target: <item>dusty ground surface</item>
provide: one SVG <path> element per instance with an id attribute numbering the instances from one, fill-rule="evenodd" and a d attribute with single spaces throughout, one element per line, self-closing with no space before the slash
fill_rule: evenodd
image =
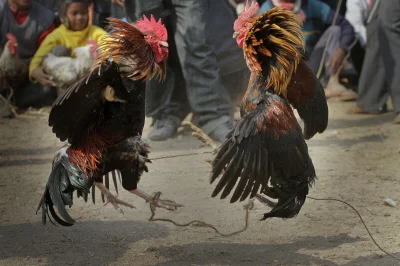
<path id="1" fill-rule="evenodd" d="M 355 213 L 345 205 L 335 202 L 307 200 L 301 212 L 296 219 L 286 220 L 274 219 L 263 222 L 258 221 L 266 207 L 258 204 L 250 215 L 250 227 L 245 233 L 229 238 L 218 237 L 210 229 L 193 226 L 182 228 L 159 222 L 148 222 L 149 212 L 147 204 L 140 199 L 123 191 L 119 197 L 134 204 L 137 209 L 126 209 L 123 216 L 111 206 L 101 206 L 99 197 L 96 205 L 76 199 L 70 213 L 79 222 L 71 228 L 55 227 L 51 225 L 41 226 L 41 214 L 35 215 L 35 209 L 49 174 L 53 152 L 61 145 L 47 126 L 46 116 L 38 119 L 26 119 L 0 120 L 0 265 L 183 265 L 248 265 L 398 265 L 396 261 L 380 252 L 370 239 Z M 310 196 L 321 198 L 339 198 L 347 201 L 356 207 L 364 218 L 376 240 L 389 252 L 400 256 L 400 208 L 384 206 L 383 200 L 387 196 L 400 203 L 400 140 L 399 127 L 390 124 L 393 114 L 378 116 L 347 116 L 344 111 L 352 105 L 330 101 L 330 125 L 327 131 L 308 142 L 319 179 L 311 191 Z M 226 233 L 242 228 L 244 223 L 243 203 L 233 204 L 210 197 L 213 187 L 208 184 L 209 165 L 203 161 L 210 155 L 199 155 L 153 161 L 150 167 L 150 172 L 144 175 L 139 186 L 149 192 L 162 191 L 164 197 L 186 205 L 176 213 L 158 209 L 157 216 L 171 218 L 179 222 L 200 219 L 213 224 Z M 153 157 L 201 151 L 196 148 L 199 143 L 186 132 L 167 142 L 151 142 Z M 146 125 L 146 134 L 151 129 Z"/>

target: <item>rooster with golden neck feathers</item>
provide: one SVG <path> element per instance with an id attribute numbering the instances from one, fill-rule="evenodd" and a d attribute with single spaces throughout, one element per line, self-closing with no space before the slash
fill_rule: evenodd
<path id="1" fill-rule="evenodd" d="M 302 25 L 296 15 L 290 11 L 275 8 L 257 17 L 259 6 L 254 0 L 251 5 L 247 2 L 246 8 L 234 23 L 235 37 L 239 46 L 243 48 L 245 58 L 251 73 L 248 88 L 241 105 L 241 117 L 220 148 L 212 164 L 211 183 L 220 178 L 212 196 L 216 197 L 222 190 L 221 199 L 225 198 L 232 192 L 231 202 L 255 197 L 273 208 L 270 212 L 264 214 L 263 219 L 272 217 L 291 218 L 297 215 L 304 203 L 310 187 L 316 178 L 315 170 L 305 140 L 312 138 L 315 134 L 324 132 L 328 122 L 328 108 L 323 88 L 306 63 L 304 57 L 304 43 L 301 29 Z M 294 107 L 304 122 L 304 132 L 303 134 L 290 105 Z M 278 200 L 272 201 L 262 195 Z"/>
<path id="2" fill-rule="evenodd" d="M 73 204 L 72 195 L 75 190 L 86 200 L 91 187 L 95 185 L 107 196 L 107 200 L 117 207 L 118 203 L 133 207 L 117 199 L 107 190 L 108 178 L 103 187 L 103 175 L 117 169 L 121 174 L 121 179 L 123 188 L 147 201 L 152 201 L 153 197 L 136 187 L 143 172 L 147 170 L 149 147 L 140 140 L 145 120 L 145 81 L 154 78 L 165 78 L 165 60 L 168 54 L 167 31 L 161 20 L 157 21 L 152 17 L 138 20 L 134 25 L 118 19 L 109 19 L 111 34 L 104 39 L 100 46 L 100 52 L 92 68 L 91 72 L 73 85 L 58 98 L 50 112 L 49 125 L 58 138 L 62 141 L 68 140 L 68 144 L 57 152 L 53 161 L 52 170 L 43 195 L 38 207 L 42 209 L 42 222 L 46 223 L 46 215 L 50 218 L 48 211 L 56 222 L 65 226 L 72 226 L 75 221 L 71 218 L 64 206 Z M 170 201 L 157 200 L 153 205 L 171 210 L 181 206 Z M 92 196 L 94 201 L 94 187 L 92 187 Z"/>

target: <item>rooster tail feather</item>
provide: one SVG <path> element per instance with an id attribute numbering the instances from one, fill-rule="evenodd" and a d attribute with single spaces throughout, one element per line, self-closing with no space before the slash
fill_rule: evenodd
<path id="1" fill-rule="evenodd" d="M 63 201 L 63 197 L 71 197 L 70 206 L 72 205 L 72 192 L 70 196 L 66 195 L 62 195 L 61 187 L 60 186 L 61 180 L 64 175 L 65 168 L 63 170 L 62 164 L 58 164 L 53 167 L 48 180 L 45 190 L 39 203 L 36 212 L 37 213 L 41 208 L 42 212 L 42 224 L 45 225 L 46 223 L 46 215 L 49 219 L 51 221 L 50 215 L 59 224 L 63 226 L 72 226 L 75 222 L 67 212 Z M 55 210 L 54 207 L 59 211 L 59 216 Z"/>
<path id="2" fill-rule="evenodd" d="M 82 196 L 86 202 L 89 190 L 93 183 L 93 179 L 88 179 L 76 166 L 69 161 L 66 152 L 67 147 L 59 150 L 54 160 L 52 170 L 51 172 L 43 194 L 37 208 L 36 213 L 41 209 L 42 211 L 42 222 L 45 226 L 47 218 L 54 224 L 50 217 L 52 217 L 55 222 L 63 226 L 72 226 L 75 222 L 66 210 L 66 206 L 72 207 L 73 203 L 73 192 L 77 189 L 78 197 Z"/>

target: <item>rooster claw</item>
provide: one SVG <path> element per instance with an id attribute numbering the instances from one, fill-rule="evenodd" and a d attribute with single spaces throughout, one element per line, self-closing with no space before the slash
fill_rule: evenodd
<path id="1" fill-rule="evenodd" d="M 176 210 L 180 207 L 185 207 L 182 205 L 170 200 L 160 200 L 161 192 L 156 192 L 150 202 L 150 207 L 154 212 L 157 207 L 159 208 L 163 208 L 171 211 Z"/>

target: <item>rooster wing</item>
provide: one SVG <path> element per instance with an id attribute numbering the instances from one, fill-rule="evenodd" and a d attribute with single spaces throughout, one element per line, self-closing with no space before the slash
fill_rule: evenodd
<path id="1" fill-rule="evenodd" d="M 100 124 L 102 117 L 102 112 L 105 106 L 111 99 L 107 95 L 106 91 L 110 89 L 113 91 L 114 95 L 121 99 L 128 98 L 128 93 L 122 81 L 117 63 L 111 62 L 103 62 L 100 66 L 96 67 L 89 73 L 72 86 L 56 100 L 50 113 L 49 120 L 49 125 L 58 138 L 62 141 L 68 140 L 70 144 L 74 145 L 78 144 L 88 131 L 93 130 L 96 126 Z"/>
<path id="2" fill-rule="evenodd" d="M 234 191 L 230 202 L 242 201 L 250 195 L 250 198 L 255 196 L 261 188 L 261 192 L 274 199 L 278 199 L 278 204 L 268 213 L 263 218 L 274 217 L 293 217 L 298 213 L 305 200 L 309 186 L 315 178 L 315 173 L 313 165 L 308 153 L 308 149 L 299 126 L 291 108 L 287 101 L 275 94 L 267 92 L 265 96 L 256 104 L 250 102 L 254 109 L 241 118 L 232 131 L 228 134 L 227 139 L 220 148 L 212 166 L 211 184 L 221 175 L 212 197 L 217 196 L 222 190 L 221 199 L 225 198 Z"/>
<path id="3" fill-rule="evenodd" d="M 328 107 L 325 95 L 325 92 L 320 82 L 304 61 L 302 60 L 298 66 L 296 71 L 293 75 L 287 91 L 287 97 L 292 106 L 297 109 L 298 114 L 304 122 L 304 136 L 306 139 L 310 139 L 317 133 L 323 133 L 327 127 L 328 123 Z"/>

